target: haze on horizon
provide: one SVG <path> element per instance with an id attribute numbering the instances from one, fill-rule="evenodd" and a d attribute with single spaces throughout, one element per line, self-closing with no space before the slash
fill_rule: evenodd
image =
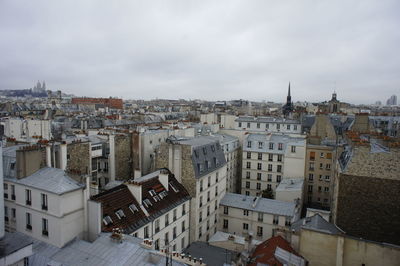
<path id="1" fill-rule="evenodd" d="M 352 103 L 373 103 L 378 100 L 385 102 L 392 94 L 400 94 L 400 56 L 397 51 L 400 40 L 400 2 L 395 0 L 371 1 L 260 1 L 157 1 L 153 2 L 143 1 L 24 1 L 2 0 L 0 6 L 0 89 L 24 89 L 33 87 L 37 80 L 45 80 L 48 88 L 74 94 L 78 96 L 119 97 L 126 99 L 153 99 L 157 98 L 221 100 L 240 99 L 281 102 L 285 101 L 289 80 L 291 84 L 293 101 L 320 101 L 329 100 L 333 91 L 337 91 L 339 100 Z"/>

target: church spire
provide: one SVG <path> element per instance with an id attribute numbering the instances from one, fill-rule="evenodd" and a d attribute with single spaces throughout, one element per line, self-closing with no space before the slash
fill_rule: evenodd
<path id="1" fill-rule="evenodd" d="M 290 93 L 290 83 L 289 81 L 288 92 L 288 96 L 290 97 L 291 96 Z"/>

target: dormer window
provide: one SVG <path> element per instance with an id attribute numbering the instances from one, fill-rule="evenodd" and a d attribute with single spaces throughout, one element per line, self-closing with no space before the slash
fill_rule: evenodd
<path id="1" fill-rule="evenodd" d="M 198 158 L 198 151 L 196 150 L 194 150 L 195 157 Z"/>
<path id="2" fill-rule="evenodd" d="M 212 144 L 211 149 L 214 153 L 215 151 L 215 146 L 213 145 Z"/>
<path id="3" fill-rule="evenodd" d="M 162 191 L 159 195 L 159 196 L 162 200 L 164 198 L 168 195 L 167 191 L 163 190 L 165 191 Z"/>
<path id="4" fill-rule="evenodd" d="M 113 222 L 110 216 L 107 215 L 107 217 L 106 215 L 103 219 L 103 223 L 107 226 L 112 224 Z"/>
<path id="5" fill-rule="evenodd" d="M 143 205 L 147 208 L 150 208 L 148 207 L 152 206 L 152 204 L 150 200 L 148 199 L 144 199 L 143 201 Z"/>
<path id="6" fill-rule="evenodd" d="M 152 189 L 150 191 L 149 189 L 149 194 L 153 197 L 157 195 L 155 191 Z"/>
<path id="7" fill-rule="evenodd" d="M 120 209 L 115 212 L 115 213 L 118 218 L 121 219 L 125 217 L 126 217 L 122 209 Z"/>
<path id="8" fill-rule="evenodd" d="M 136 211 L 138 211 L 138 209 L 134 204 L 130 204 L 132 205 L 129 205 L 129 208 L 132 212 L 133 213 Z"/>
<path id="9" fill-rule="evenodd" d="M 155 195 L 153 198 L 154 201 L 157 202 L 161 200 L 162 199 L 158 196 L 160 195 Z"/>
<path id="10" fill-rule="evenodd" d="M 207 154 L 207 150 L 206 147 L 203 147 L 202 150 L 203 150 L 203 154 L 206 155 Z"/>

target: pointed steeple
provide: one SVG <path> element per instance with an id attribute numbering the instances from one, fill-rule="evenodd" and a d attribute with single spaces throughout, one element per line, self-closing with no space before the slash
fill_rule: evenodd
<path id="1" fill-rule="evenodd" d="M 290 93 L 290 83 L 289 81 L 288 92 L 288 96 L 290 97 L 291 96 Z"/>

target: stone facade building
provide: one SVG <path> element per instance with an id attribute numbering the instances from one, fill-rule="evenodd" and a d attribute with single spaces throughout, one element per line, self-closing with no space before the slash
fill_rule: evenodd
<path id="1" fill-rule="evenodd" d="M 241 193 L 246 195 L 257 196 L 261 196 L 263 191 L 267 190 L 275 193 L 275 189 L 283 178 L 299 178 L 304 179 L 304 171 L 306 147 L 306 141 L 304 137 L 290 137 L 289 135 L 275 134 L 248 134 L 243 143 L 242 166 L 242 182 Z"/>
<path id="2" fill-rule="evenodd" d="M 165 167 L 171 170 L 174 174 L 176 178 L 186 189 L 191 197 L 190 218 L 190 243 L 197 241 L 207 241 L 217 231 L 218 213 L 218 206 L 226 191 L 226 186 L 227 174 L 225 157 L 219 142 L 203 136 L 194 138 L 184 138 L 170 137 L 166 143 L 161 144 L 156 157 L 156 168 L 161 168 Z"/>

